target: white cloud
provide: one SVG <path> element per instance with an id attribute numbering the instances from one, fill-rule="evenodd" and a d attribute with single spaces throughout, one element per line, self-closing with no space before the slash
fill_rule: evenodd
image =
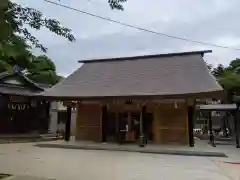
<path id="1" fill-rule="evenodd" d="M 206 61 L 215 65 L 221 63 L 226 65 L 232 60 L 240 56 L 240 51 L 223 49 L 166 38 L 166 37 L 143 32 L 99 19 L 49 4 L 43 1 L 23 0 L 14 0 L 20 3 L 38 9 L 48 17 L 55 18 L 62 22 L 62 24 L 72 29 L 77 39 L 76 43 L 68 43 L 65 39 L 56 36 L 46 30 L 37 31 L 32 31 L 35 36 L 49 49 L 48 54 L 55 62 L 60 73 L 66 75 L 70 73 L 80 66 L 76 61 L 80 59 L 99 58 L 105 57 L 146 54 L 152 54 L 170 52 L 174 52 L 204 49 L 212 49 L 213 53 L 205 56 Z M 215 44 L 233 47 L 240 47 L 240 26 L 237 22 L 240 15 L 240 0 L 193 0 L 167 0 L 153 0 L 149 1 L 143 0 L 130 0 L 124 5 L 125 11 L 114 11 L 109 8 L 106 0 L 62 0 L 59 2 L 69 6 L 134 25 L 160 32 Z"/>

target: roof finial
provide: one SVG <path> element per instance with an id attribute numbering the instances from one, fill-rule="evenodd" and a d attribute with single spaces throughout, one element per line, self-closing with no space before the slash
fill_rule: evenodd
<path id="1" fill-rule="evenodd" d="M 21 69 L 17 63 L 16 62 L 15 58 L 11 56 L 10 55 L 9 61 L 10 59 L 10 62 L 12 65 L 13 66 L 12 69 L 14 73 L 21 73 Z"/>

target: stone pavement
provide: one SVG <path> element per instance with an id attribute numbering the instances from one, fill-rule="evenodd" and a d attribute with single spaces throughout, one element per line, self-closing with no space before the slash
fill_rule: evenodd
<path id="1" fill-rule="evenodd" d="M 228 147 L 217 147 L 227 153 L 228 158 L 210 157 L 180 156 L 176 155 L 174 156 L 154 154 L 148 154 L 114 151 L 79 150 L 70 149 L 42 148 L 35 147 L 33 143 L 21 143 L 17 144 L 0 144 L 0 173 L 13 174 L 13 180 L 45 180 L 49 179 L 64 180 L 77 180 L 81 179 L 86 180 L 96 180 L 100 179 L 107 180 L 151 180 L 155 179 L 162 180 L 180 179 L 189 180 L 240 180 L 240 165 L 227 164 L 226 162 L 240 161 L 240 156 L 239 149 Z"/>
<path id="2" fill-rule="evenodd" d="M 218 149 L 211 146 L 207 143 L 209 141 L 198 141 L 198 143 L 196 143 L 195 147 L 189 147 L 185 145 L 159 145 L 149 144 L 148 143 L 146 147 L 140 147 L 136 144 L 126 144 L 120 145 L 116 143 L 97 143 L 86 141 L 76 141 L 72 140 L 68 142 L 59 140 L 61 141 L 56 141 L 40 143 L 36 144 L 37 147 L 52 148 L 74 149 L 91 150 L 100 150 L 117 151 L 136 152 L 145 153 L 160 154 L 175 155 L 194 156 L 198 156 L 219 157 L 227 157 L 226 154 Z"/>
<path id="3" fill-rule="evenodd" d="M 33 142 L 37 142 L 50 141 L 59 140 L 60 138 L 61 137 L 56 137 L 56 135 L 55 133 L 47 134 L 38 134 L 34 133 L 32 134 L 1 134 L 0 137 L 0 144 L 9 143 L 16 143 Z"/>

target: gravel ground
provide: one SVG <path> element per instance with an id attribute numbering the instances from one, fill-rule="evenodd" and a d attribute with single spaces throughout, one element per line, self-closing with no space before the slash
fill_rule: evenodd
<path id="1" fill-rule="evenodd" d="M 60 149 L 40 148 L 33 146 L 33 143 L 17 143 L 15 144 L 0 144 L 0 173 L 12 174 L 18 176 L 32 176 L 40 178 L 63 180 L 147 180 L 170 180 L 174 179 L 195 180 L 227 180 L 240 179 L 240 165 L 235 165 L 223 163 L 222 161 L 233 160 L 229 158 L 214 158 L 200 157 L 168 155 L 146 154 L 125 152 L 103 151 L 81 150 Z"/>

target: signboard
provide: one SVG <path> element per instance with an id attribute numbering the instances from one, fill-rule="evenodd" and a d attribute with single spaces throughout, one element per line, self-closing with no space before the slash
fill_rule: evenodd
<path id="1" fill-rule="evenodd" d="M 217 104 L 221 104 L 221 101 L 219 100 L 208 100 L 207 99 L 206 104 L 211 105 L 212 104 L 213 105 Z M 211 114 L 212 117 L 216 116 L 220 116 L 220 112 L 216 111 L 212 111 Z"/>
<path id="2" fill-rule="evenodd" d="M 8 109 L 19 111 L 23 111 L 30 108 L 30 105 L 29 104 L 21 103 L 9 103 L 8 105 Z"/>

